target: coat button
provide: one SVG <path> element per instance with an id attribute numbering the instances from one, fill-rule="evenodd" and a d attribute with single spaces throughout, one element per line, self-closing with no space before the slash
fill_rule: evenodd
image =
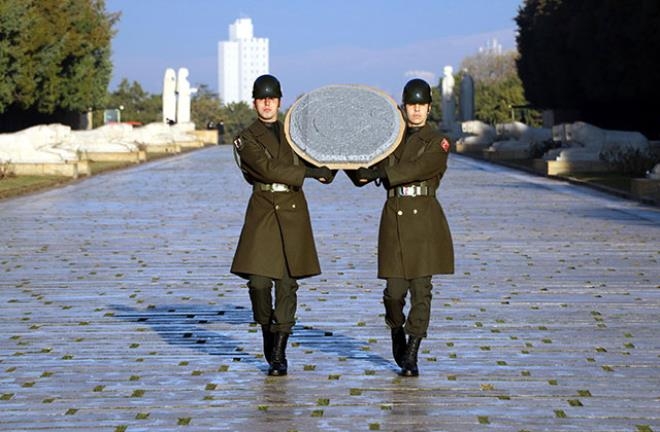
<path id="1" fill-rule="evenodd" d="M 292 204 L 292 208 L 294 208 L 295 210 L 296 206 L 295 204 L 294 204 Z"/>
<path id="2" fill-rule="evenodd" d="M 404 211 L 401 210 L 397 211 L 397 215 L 401 216 L 402 214 L 403 216 L 403 212 Z"/>
<path id="3" fill-rule="evenodd" d="M 413 210 L 413 214 L 417 214 L 419 212 L 417 211 L 419 210 L 415 209 Z"/>
<path id="4" fill-rule="evenodd" d="M 275 208 L 277 210 L 279 210 L 280 206 L 279 208 L 279 205 L 276 205 Z"/>

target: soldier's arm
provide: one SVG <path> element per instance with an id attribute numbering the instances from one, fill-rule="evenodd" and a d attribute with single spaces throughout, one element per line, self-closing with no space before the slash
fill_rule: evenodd
<path id="1" fill-rule="evenodd" d="M 243 166 L 251 177 L 260 182 L 265 183 L 280 183 L 292 186 L 302 186 L 305 175 L 305 169 L 304 165 L 294 165 L 293 161 L 289 162 L 278 160 L 269 156 L 265 148 L 254 139 L 248 136 L 240 136 L 241 144 L 237 149 L 239 153 Z"/>
<path id="2" fill-rule="evenodd" d="M 386 167 L 387 178 L 389 185 L 394 186 L 420 181 L 432 178 L 437 176 L 442 177 L 447 167 L 447 163 L 449 147 L 449 140 L 443 136 L 426 143 L 425 149 L 420 155 L 413 160 L 407 161 L 403 161 L 393 166 Z"/>

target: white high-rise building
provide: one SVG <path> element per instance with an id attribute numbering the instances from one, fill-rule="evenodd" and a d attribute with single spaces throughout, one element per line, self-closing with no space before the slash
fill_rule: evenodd
<path id="1" fill-rule="evenodd" d="M 242 101 L 251 104 L 252 100 L 252 84 L 258 76 L 269 73 L 269 38 L 254 38 L 253 33 L 253 25 L 250 18 L 239 18 L 229 26 L 229 40 L 219 42 L 218 49 L 218 91 L 223 104 L 238 102 Z"/>

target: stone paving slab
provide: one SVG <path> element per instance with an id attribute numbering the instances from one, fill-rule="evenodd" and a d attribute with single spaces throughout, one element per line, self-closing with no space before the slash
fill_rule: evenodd
<path id="1" fill-rule="evenodd" d="M 269 378 L 260 351 L 260 333 L 251 321 L 248 296 L 242 281 L 228 272 L 250 190 L 235 167 L 229 147 L 220 145 L 98 176 L 51 191 L 0 202 L 3 237 L 0 248 L 0 430 L 7 431 L 553 431 L 660 431 L 660 210 L 559 182 L 453 155 L 439 195 L 452 228 L 457 258 L 457 274 L 435 278 L 431 328 L 420 353 L 421 377 L 407 380 L 396 375 L 381 303 L 383 283 L 375 278 L 377 226 L 385 193 L 376 187 L 354 188 L 342 173 L 332 185 L 305 184 L 324 274 L 301 282 L 297 325 L 289 347 L 290 376 Z"/>

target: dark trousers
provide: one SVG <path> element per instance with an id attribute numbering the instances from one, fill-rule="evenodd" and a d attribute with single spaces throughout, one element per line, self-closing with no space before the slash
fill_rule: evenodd
<path id="1" fill-rule="evenodd" d="M 391 328 L 395 328 L 404 326 L 405 332 L 409 335 L 417 337 L 426 337 L 430 319 L 430 313 L 432 294 L 431 276 L 411 279 L 395 278 L 388 278 L 386 281 L 386 287 L 383 293 L 383 298 L 385 309 L 385 320 L 387 325 Z M 410 308 L 407 319 L 404 313 L 405 299 L 409 290 L 410 292 Z"/>
<path id="2" fill-rule="evenodd" d="M 267 277 L 255 275 L 250 275 L 248 282 L 249 293 L 252 305 L 253 317 L 258 324 L 265 325 L 269 325 L 271 332 L 275 332 L 291 333 L 295 322 L 295 315 L 297 307 L 297 293 L 298 285 L 296 280 L 292 278 L 287 274 L 283 279 L 272 279 Z M 273 306 L 272 289 L 273 281 L 275 286 L 275 301 Z"/>

